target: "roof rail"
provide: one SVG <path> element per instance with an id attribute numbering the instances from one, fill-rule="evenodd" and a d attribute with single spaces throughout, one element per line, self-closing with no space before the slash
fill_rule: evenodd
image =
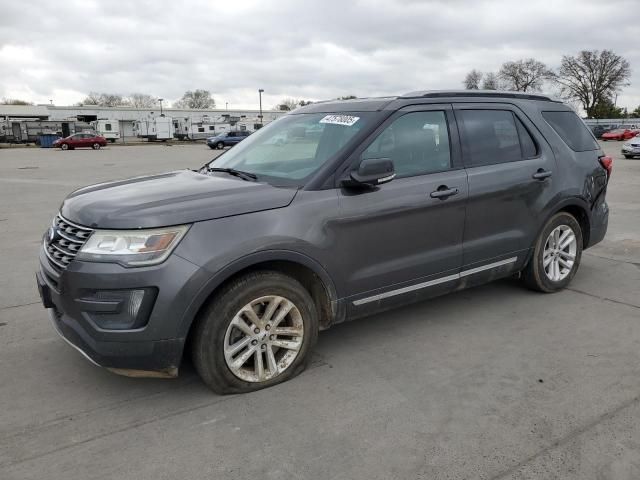
<path id="1" fill-rule="evenodd" d="M 479 97 L 502 98 L 512 98 L 532 100 L 537 100 L 555 102 L 562 102 L 544 94 L 531 94 L 523 92 L 504 91 L 492 90 L 443 90 L 439 91 L 433 90 L 419 91 L 406 93 L 398 98 L 434 98 L 457 97 Z"/>

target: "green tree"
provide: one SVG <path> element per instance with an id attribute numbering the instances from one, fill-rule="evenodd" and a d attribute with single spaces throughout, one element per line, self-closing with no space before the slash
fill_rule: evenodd
<path id="1" fill-rule="evenodd" d="M 591 118 L 599 119 L 608 118 L 626 118 L 626 113 L 624 108 L 619 107 L 618 108 L 610 98 L 605 98 L 594 107 L 592 113 L 593 116 Z"/>

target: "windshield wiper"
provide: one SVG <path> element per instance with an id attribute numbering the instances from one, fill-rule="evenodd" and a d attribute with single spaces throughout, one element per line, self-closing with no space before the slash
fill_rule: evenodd
<path id="1" fill-rule="evenodd" d="M 223 172 L 243 179 L 247 181 L 257 181 L 257 176 L 252 173 L 234 169 L 232 168 L 225 168 L 207 167 L 206 172 Z"/>

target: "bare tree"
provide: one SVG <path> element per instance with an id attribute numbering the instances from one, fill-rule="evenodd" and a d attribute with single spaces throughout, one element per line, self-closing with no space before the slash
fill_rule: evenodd
<path id="1" fill-rule="evenodd" d="M 133 107 L 142 108 L 150 108 L 155 107 L 158 103 L 158 99 L 155 97 L 147 94 L 139 93 L 133 93 L 128 96 L 126 100 L 129 105 Z"/>
<path id="2" fill-rule="evenodd" d="M 79 102 L 79 105 L 93 105 L 109 107 L 126 106 L 127 102 L 122 96 L 118 94 L 104 93 L 90 92 L 89 94 L 83 101 Z"/>
<path id="3" fill-rule="evenodd" d="M 197 89 L 193 91 L 186 91 L 180 100 L 174 102 L 173 107 L 176 108 L 205 109 L 210 108 L 215 108 L 215 101 L 208 90 L 201 89 Z"/>
<path id="4" fill-rule="evenodd" d="M 468 72 L 463 81 L 463 84 L 467 90 L 478 90 L 480 87 L 483 75 L 483 73 L 475 69 Z"/>
<path id="5" fill-rule="evenodd" d="M 543 63 L 532 58 L 514 61 L 504 62 L 497 76 L 504 82 L 504 87 L 508 90 L 524 92 L 531 91 L 539 91 L 544 81 L 553 77 L 553 72 Z"/>
<path id="6" fill-rule="evenodd" d="M 289 111 L 293 110 L 299 106 L 299 100 L 292 98 L 283 98 L 275 108 L 275 109 L 283 111 Z"/>
<path id="7" fill-rule="evenodd" d="M 338 97 L 338 100 L 346 100 L 357 99 L 357 96 L 353 95 L 348 95 L 344 96 Z"/>
<path id="8" fill-rule="evenodd" d="M 298 104 L 298 105 L 302 107 L 303 106 L 309 105 L 313 103 L 312 101 L 306 100 L 300 100 Z"/>
<path id="9" fill-rule="evenodd" d="M 492 72 L 488 72 L 484 77 L 482 84 L 482 89 L 487 90 L 497 90 L 500 88 L 498 76 Z"/>
<path id="10" fill-rule="evenodd" d="M 610 50 L 581 51 L 577 56 L 563 56 L 560 67 L 555 77 L 556 82 L 560 85 L 562 94 L 567 98 L 578 100 L 584 109 L 589 119 L 598 114 L 596 108 L 608 99 L 612 98 L 624 86 L 628 85 L 628 80 L 631 74 L 630 64 L 627 60 Z"/>
<path id="11" fill-rule="evenodd" d="M 90 92 L 85 98 L 85 99 L 79 102 L 78 105 L 82 106 L 83 105 L 100 105 L 101 98 L 101 94 L 96 92 Z"/>
<path id="12" fill-rule="evenodd" d="M 0 102 L 0 104 L 5 105 L 33 105 L 33 103 L 25 100 L 8 98 L 3 98 Z"/>

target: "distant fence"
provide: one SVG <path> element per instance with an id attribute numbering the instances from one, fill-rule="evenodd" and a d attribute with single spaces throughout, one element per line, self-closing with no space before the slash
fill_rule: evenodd
<path id="1" fill-rule="evenodd" d="M 640 127 L 640 118 L 626 118 L 622 119 L 618 118 L 616 119 L 585 119 L 584 121 L 588 126 L 592 127 L 598 125 L 618 126 L 622 127 L 626 125 L 632 125 L 636 127 Z"/>

